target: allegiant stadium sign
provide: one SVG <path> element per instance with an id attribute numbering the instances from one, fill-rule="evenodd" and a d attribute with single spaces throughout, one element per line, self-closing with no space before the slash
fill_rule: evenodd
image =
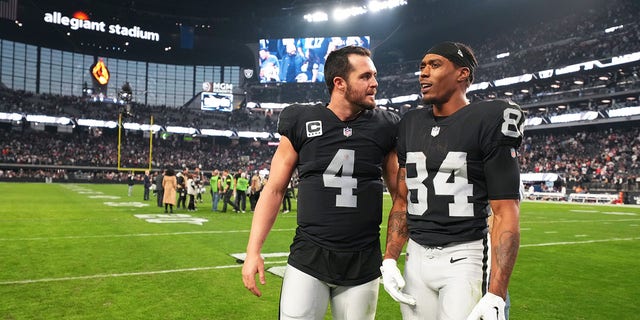
<path id="1" fill-rule="evenodd" d="M 51 13 L 45 13 L 44 17 L 44 21 L 48 23 L 60 25 L 68 27 L 72 30 L 88 30 L 102 32 L 107 32 L 111 34 L 152 41 L 160 41 L 160 36 L 158 33 L 146 31 L 137 26 L 127 27 L 119 24 L 111 25 L 107 25 L 103 20 L 102 22 L 90 21 L 85 14 L 80 15 L 79 18 L 65 16 L 59 12 L 55 12 Z"/>

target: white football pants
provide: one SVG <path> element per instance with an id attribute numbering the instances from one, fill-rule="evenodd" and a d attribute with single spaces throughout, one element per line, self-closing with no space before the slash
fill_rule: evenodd
<path id="1" fill-rule="evenodd" d="M 280 320 L 301 319 L 323 319 L 329 303 L 331 303 L 331 312 L 334 320 L 361 320 L 374 319 L 377 305 L 379 286 L 379 277 L 365 284 L 354 286 L 340 286 L 327 283 L 319 280 L 287 264 L 284 277 L 280 301 Z"/>
<path id="2" fill-rule="evenodd" d="M 407 248 L 404 276 L 406 281 L 406 285 L 403 291 L 415 298 L 418 303 L 414 306 L 400 304 L 403 320 L 431 319 L 436 320 L 465 320 L 468 315 L 482 296 L 487 284 L 490 257 L 488 248 L 483 240 L 454 244 L 443 247 L 425 247 L 409 239 Z"/>

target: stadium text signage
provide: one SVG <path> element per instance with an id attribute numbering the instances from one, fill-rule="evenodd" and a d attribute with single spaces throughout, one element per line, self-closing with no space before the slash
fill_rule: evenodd
<path id="1" fill-rule="evenodd" d="M 225 93 L 232 94 L 233 90 L 233 84 L 229 83 L 206 82 L 205 82 L 203 84 L 203 91 L 208 92 L 221 93 Z"/>
<path id="2" fill-rule="evenodd" d="M 160 41 L 160 36 L 158 33 L 146 31 L 137 26 L 127 27 L 119 24 L 111 25 L 107 25 L 104 21 L 98 22 L 89 20 L 85 13 L 80 15 L 77 14 L 72 17 L 65 16 L 59 12 L 54 12 L 52 13 L 45 13 L 44 17 L 44 21 L 48 23 L 66 26 L 73 30 L 77 30 L 81 29 L 119 35 L 134 38 L 153 41 Z"/>

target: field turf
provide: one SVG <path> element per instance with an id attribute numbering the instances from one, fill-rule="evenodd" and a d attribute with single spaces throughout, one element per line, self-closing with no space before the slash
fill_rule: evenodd
<path id="1" fill-rule="evenodd" d="M 0 209 L 0 320 L 9 319 L 277 319 L 281 277 L 268 273 L 261 299 L 251 295 L 243 286 L 240 273 L 241 266 L 232 255 L 244 253 L 252 217 L 251 213 L 211 213 L 210 195 L 206 194 L 196 213 L 176 209 L 173 218 L 162 217 L 163 210 L 157 207 L 153 195 L 150 201 L 142 201 L 142 187 L 136 184 L 133 197 L 127 197 L 127 185 L 16 183 L 0 183 L 2 202 Z M 521 248 L 510 286 L 512 320 L 557 319 L 640 319 L 640 211 L 639 207 L 523 202 L 521 212 Z M 280 215 L 263 248 L 268 268 L 285 265 L 288 250 L 296 223 L 295 200 L 292 213 Z M 399 307 L 381 287 L 377 313 L 377 319 L 400 319 Z M 384 242 L 386 211 L 380 240 Z M 385 201 L 385 211 L 391 206 L 388 197 Z"/>

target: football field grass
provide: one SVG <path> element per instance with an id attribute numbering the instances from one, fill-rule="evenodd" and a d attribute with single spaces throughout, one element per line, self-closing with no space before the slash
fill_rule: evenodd
<path id="1" fill-rule="evenodd" d="M 211 213 L 210 195 L 206 194 L 197 211 L 175 210 L 178 215 L 166 217 L 154 201 L 142 201 L 142 187 L 136 184 L 133 197 L 127 197 L 127 185 L 11 183 L 0 183 L 2 202 L 0 209 L 0 320 L 9 319 L 276 319 L 281 280 L 277 274 L 268 273 L 261 299 L 251 295 L 243 286 L 240 273 L 241 266 L 232 255 L 244 253 L 251 223 L 252 213 Z M 553 319 L 640 319 L 640 211 L 639 207 L 523 202 L 521 210 L 521 248 L 510 286 L 512 320 Z M 279 216 L 263 248 L 267 268 L 284 266 L 296 223 L 295 200 L 294 211 Z M 399 307 L 381 287 L 376 319 L 400 319 Z M 380 241 L 385 241 L 386 212 Z M 385 211 L 391 206 L 388 196 L 385 201 Z"/>

